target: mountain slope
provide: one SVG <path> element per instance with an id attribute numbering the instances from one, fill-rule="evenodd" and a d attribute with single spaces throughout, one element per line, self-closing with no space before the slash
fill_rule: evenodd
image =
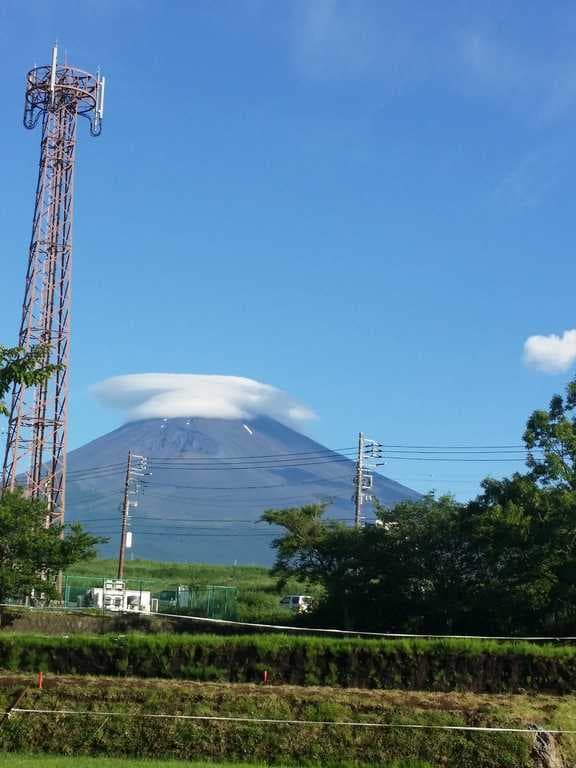
<path id="1" fill-rule="evenodd" d="M 305 503 L 328 502 L 330 516 L 352 520 L 354 461 L 328 450 L 318 443 L 271 418 L 262 416 L 247 422 L 235 420 L 194 418 L 154 419 L 128 423 L 70 453 L 68 459 L 69 473 L 67 519 L 84 521 L 88 529 L 111 536 L 111 542 L 103 547 L 103 554 L 112 555 L 117 551 L 120 525 L 120 507 L 128 451 L 148 457 L 151 475 L 143 479 L 137 507 L 131 513 L 131 528 L 134 533 L 134 556 L 141 558 L 222 563 L 270 563 L 274 556 L 269 544 L 273 537 L 269 528 L 256 522 L 264 509 L 301 505 Z M 403 499 L 419 497 L 416 492 L 380 475 L 374 477 L 374 493 L 383 504 L 392 505 Z"/>

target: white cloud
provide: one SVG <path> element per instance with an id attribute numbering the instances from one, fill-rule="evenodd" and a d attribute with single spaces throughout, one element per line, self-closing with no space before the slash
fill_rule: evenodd
<path id="1" fill-rule="evenodd" d="M 560 336 L 553 334 L 547 336 L 539 335 L 530 336 L 524 343 L 524 361 L 526 365 L 551 374 L 563 372 L 569 369 L 576 361 L 576 329 L 566 331 Z"/>
<path id="2" fill-rule="evenodd" d="M 125 410 L 129 421 L 153 418 L 197 417 L 247 420 L 262 415 L 269 416 L 282 422 L 290 424 L 316 418 L 314 413 L 293 399 L 285 392 L 272 386 L 248 378 L 231 376 L 167 373 L 145 373 L 113 377 L 93 386 L 92 392 L 100 402 L 108 406 Z"/>

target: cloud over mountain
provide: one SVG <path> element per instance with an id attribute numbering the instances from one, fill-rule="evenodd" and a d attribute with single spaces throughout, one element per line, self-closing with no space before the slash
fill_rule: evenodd
<path id="1" fill-rule="evenodd" d="M 563 372 L 569 369 L 576 361 L 576 329 L 566 331 L 560 336 L 555 334 L 530 336 L 524 343 L 524 361 L 527 366 L 551 374 Z"/>
<path id="2" fill-rule="evenodd" d="M 144 373 L 119 376 L 108 379 L 92 387 L 92 394 L 103 404 L 126 411 L 128 421 L 156 418 L 198 417 L 202 418 L 249 419 L 258 416 L 268 416 L 287 424 L 297 424 L 316 417 L 314 413 L 293 399 L 284 391 L 249 378 L 230 376 L 170 373 Z"/>

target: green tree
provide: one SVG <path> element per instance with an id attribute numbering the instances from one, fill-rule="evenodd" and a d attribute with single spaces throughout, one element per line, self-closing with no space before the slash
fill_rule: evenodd
<path id="1" fill-rule="evenodd" d="M 514 634 L 539 633 L 573 633 L 576 621 L 576 493 L 568 487 L 542 484 L 531 474 L 518 474 L 500 480 L 488 479 L 483 482 L 484 492 L 467 505 L 462 535 L 465 540 L 471 542 L 476 554 L 473 562 L 474 582 L 465 595 L 474 617 L 474 625 L 479 631 Z"/>
<path id="2" fill-rule="evenodd" d="M 311 504 L 300 507 L 278 510 L 268 510 L 262 516 L 263 521 L 284 528 L 285 533 L 271 544 L 278 554 L 273 571 L 279 578 L 279 586 L 283 586 L 290 577 L 294 576 L 302 581 L 322 586 L 326 596 L 321 608 L 322 613 L 333 618 L 343 626 L 348 627 L 352 618 L 349 610 L 350 596 L 357 593 L 358 566 L 356 557 L 360 537 L 358 531 L 340 522 L 324 519 L 326 504 Z"/>
<path id="3" fill-rule="evenodd" d="M 466 622 L 467 607 L 462 595 L 470 579 L 470 563 L 474 548 L 462 535 L 464 508 L 449 495 L 437 497 L 431 492 L 419 500 L 401 502 L 392 509 L 376 504 L 377 525 L 366 527 L 363 532 L 364 543 L 360 565 L 365 578 L 365 601 L 362 618 L 364 625 L 370 624 L 373 616 L 380 627 L 386 627 L 393 631 L 422 632 L 426 631 L 449 632 Z"/>
<path id="4" fill-rule="evenodd" d="M 53 525 L 46 529 L 47 505 L 43 500 L 26 498 L 20 489 L 14 492 L 5 491 L 0 499 L 0 604 L 10 598 L 21 599 L 31 594 L 33 590 L 44 595 L 47 600 L 57 597 L 56 580 L 58 573 L 81 561 L 96 557 L 96 546 L 108 540 L 85 532 L 79 523 L 63 526 Z"/>
<path id="5" fill-rule="evenodd" d="M 9 411 L 4 399 L 15 383 L 22 384 L 26 387 L 39 384 L 46 380 L 57 370 L 58 366 L 47 364 L 47 346 L 39 345 L 27 351 L 19 347 L 8 347 L 0 346 L 0 415 L 8 415 Z"/>
<path id="6" fill-rule="evenodd" d="M 576 490 L 576 379 L 568 384 L 565 397 L 554 395 L 547 410 L 535 410 L 528 420 L 524 436 L 525 446 L 529 449 L 528 464 L 533 478 L 544 486 L 556 486 Z"/>
<path id="7" fill-rule="evenodd" d="M 455 614 L 454 606 L 459 605 L 458 586 L 466 569 L 465 549 L 456 534 L 459 521 L 460 506 L 449 496 L 436 499 L 431 493 L 420 501 L 400 503 L 392 510 L 377 505 L 378 524 L 357 529 L 324 518 L 325 506 L 313 505 L 283 510 L 270 510 L 263 515 L 264 521 L 283 527 L 286 533 L 273 542 L 277 555 L 274 569 L 281 581 L 292 576 L 320 585 L 325 596 L 313 618 L 327 624 L 353 629 L 385 628 L 391 631 L 419 631 L 433 627 L 444 630 Z"/>

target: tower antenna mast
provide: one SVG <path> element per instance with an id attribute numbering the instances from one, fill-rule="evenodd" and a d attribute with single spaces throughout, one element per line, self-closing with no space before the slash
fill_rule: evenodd
<path id="1" fill-rule="evenodd" d="M 51 380 L 35 386 L 15 385 L 13 389 L 2 475 L 2 487 L 12 490 L 18 485 L 24 485 L 28 496 L 46 499 L 48 504 L 48 524 L 64 523 L 65 503 L 71 287 L 73 186 L 77 123 L 78 116 L 87 118 L 92 136 L 99 136 L 102 126 L 105 79 L 58 62 L 58 46 L 54 45 L 50 65 L 36 67 L 27 74 L 24 116 L 24 126 L 31 130 L 41 123 L 41 151 L 19 339 L 19 346 L 28 351 L 39 344 L 46 350 L 42 364 L 58 366 Z"/>

